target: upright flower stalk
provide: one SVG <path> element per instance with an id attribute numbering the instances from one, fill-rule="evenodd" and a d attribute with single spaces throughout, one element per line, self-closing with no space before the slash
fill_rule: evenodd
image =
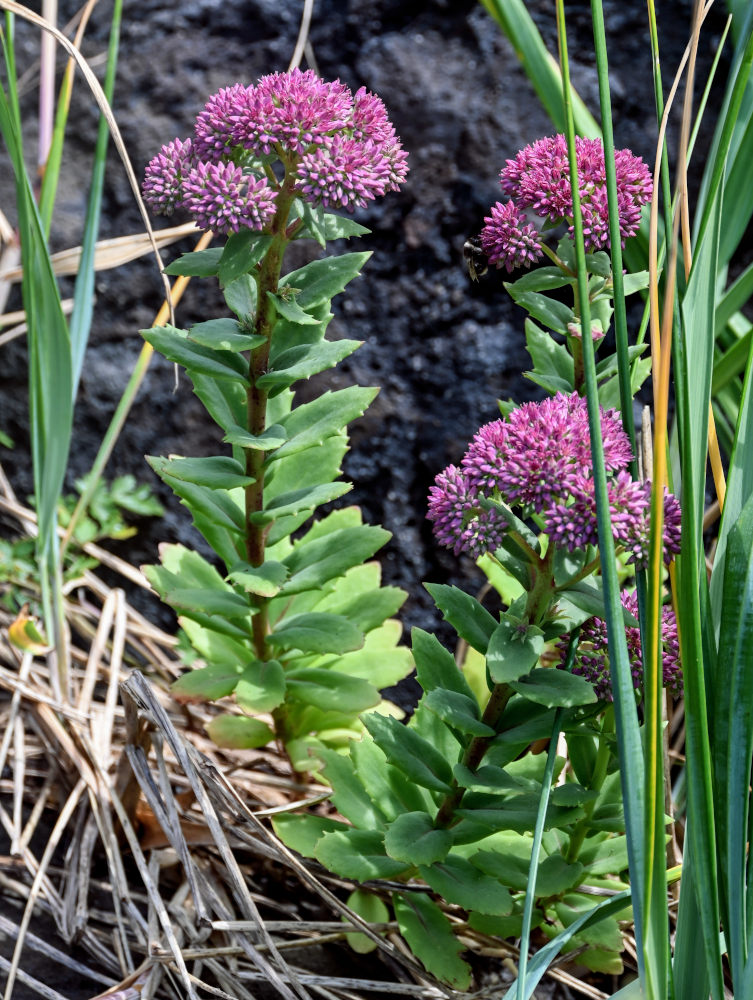
<path id="1" fill-rule="evenodd" d="M 330 301 L 359 273 L 369 254 L 355 253 L 316 260 L 283 278 L 284 254 L 291 239 L 310 238 L 319 242 L 358 235 L 364 228 L 326 210 L 335 206 L 350 212 L 404 183 L 408 160 L 380 99 L 362 88 L 354 94 L 339 81 L 325 82 L 309 70 L 268 75 L 252 86 L 234 85 L 214 93 L 196 119 L 193 136 L 167 143 L 145 169 L 144 198 L 157 213 L 188 212 L 199 225 L 227 236 L 225 247 L 188 255 L 167 268 L 170 273 L 218 277 L 233 318 L 198 323 L 188 331 L 159 326 L 143 334 L 165 356 L 184 365 L 203 404 L 225 433 L 232 457 L 150 459 L 154 468 L 191 509 L 196 524 L 225 567 L 220 574 L 198 554 L 177 546 L 163 547 L 162 565 L 146 568 L 155 589 L 174 606 L 199 662 L 173 686 L 177 698 L 187 700 L 233 696 L 242 713 L 214 719 L 208 730 L 221 745 L 256 747 L 276 737 L 297 768 L 308 771 L 321 765 L 309 751 L 327 746 L 341 749 L 362 732 L 358 714 L 380 703 L 379 687 L 391 686 L 410 670 L 410 660 L 389 620 L 405 599 L 401 590 L 379 587 L 379 571 L 363 565 L 389 537 L 383 530 L 362 524 L 358 508 L 337 509 L 294 536 L 319 506 L 343 495 L 351 486 L 339 481 L 348 422 L 364 413 L 376 391 L 355 386 L 295 406 L 294 383 L 332 367 L 361 345 L 354 340 L 326 340 Z M 373 680 L 364 676 L 372 642 L 386 653 Z M 256 716 L 271 716 L 272 727 Z"/>

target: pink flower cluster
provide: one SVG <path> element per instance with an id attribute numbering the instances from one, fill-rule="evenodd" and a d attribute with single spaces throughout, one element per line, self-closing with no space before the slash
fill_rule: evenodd
<path id="1" fill-rule="evenodd" d="M 613 701 L 610 673 L 606 622 L 598 618 L 591 618 L 582 627 L 572 672 L 582 676 L 592 684 L 600 700 Z M 676 698 L 682 694 L 683 688 L 678 632 L 675 614 L 671 606 L 663 606 L 661 628 L 663 655 L 663 684 Z M 643 682 L 643 664 L 640 631 L 639 627 L 626 627 L 625 630 L 634 688 L 639 691 Z M 637 619 L 638 615 L 637 598 L 635 594 L 622 593 L 621 598 L 623 606 Z M 568 643 L 565 638 L 556 645 L 561 658 L 560 668 L 564 666 Z"/>
<path id="2" fill-rule="evenodd" d="M 570 173 L 566 139 L 562 134 L 539 140 L 521 150 L 500 172 L 501 189 L 512 199 L 504 204 L 496 203 L 480 235 L 482 247 L 490 262 L 511 271 L 517 266 L 528 266 L 542 256 L 536 228 L 526 220 L 523 210 L 527 209 L 550 224 L 566 221 L 570 224 L 569 233 L 573 235 L 573 209 Z M 604 151 L 600 140 L 576 137 L 576 155 L 580 198 L 586 250 L 593 251 L 610 247 Z M 642 206 L 651 199 L 653 185 L 649 170 L 640 158 L 625 149 L 615 151 L 620 231 L 622 240 L 634 235 L 639 227 Z"/>
<path id="3" fill-rule="evenodd" d="M 520 508 L 520 517 L 538 516 L 554 545 L 572 552 L 598 543 L 598 536 L 587 407 L 584 397 L 559 393 L 541 402 L 524 404 L 513 411 L 506 420 L 497 420 L 482 427 L 472 439 L 459 469 L 452 465 L 439 475 L 429 493 L 428 518 L 433 521 L 437 542 L 452 549 L 456 555 L 465 552 L 475 557 L 499 547 L 507 525 L 501 512 L 483 509 L 481 498 L 498 499 L 511 508 Z M 601 411 L 601 427 L 614 539 L 639 567 L 647 562 L 651 483 L 632 480 L 627 469 L 632 457 L 629 441 L 614 410 Z M 665 492 L 665 553 L 669 559 L 680 549 L 680 505 L 674 496 Z"/>
<path id="4" fill-rule="evenodd" d="M 157 214 L 170 215 L 176 208 L 187 208 L 200 227 L 235 233 L 242 227 L 261 230 L 272 220 L 281 182 L 271 165 L 279 159 L 287 177 L 293 179 L 295 194 L 309 202 L 350 211 L 391 190 L 397 190 L 407 177 L 407 156 L 379 98 L 362 88 L 354 94 L 340 81 L 324 82 L 312 71 L 295 70 L 262 77 L 255 86 L 233 85 L 213 95 L 197 118 L 193 138 L 169 142 L 147 166 L 143 187 L 144 199 Z"/>

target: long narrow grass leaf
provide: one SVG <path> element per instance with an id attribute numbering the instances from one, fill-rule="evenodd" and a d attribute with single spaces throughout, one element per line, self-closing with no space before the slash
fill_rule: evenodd
<path id="1" fill-rule="evenodd" d="M 713 329 L 720 222 L 722 217 L 723 175 L 720 175 L 707 223 L 701 228 L 702 242 L 697 245 L 686 293 L 682 302 L 683 340 L 682 364 L 675 376 L 684 389 L 678 409 L 682 467 L 682 550 L 677 565 L 678 593 L 678 617 L 685 690 L 686 742 L 688 792 L 687 838 L 692 846 L 695 885 L 698 896 L 703 938 L 713 997 L 718 1000 L 724 996 L 721 962 L 716 941 L 719 924 L 718 885 L 708 706 L 706 696 L 709 680 L 705 664 L 702 608 L 706 607 L 706 583 L 702 525 L 705 496 L 708 422 L 713 346 L 709 331 Z"/>
<path id="2" fill-rule="evenodd" d="M 563 709 L 558 708 L 554 716 L 548 750 L 532 844 L 520 942 L 517 1000 L 524 1000 L 532 994 L 537 982 L 530 984 L 527 975 L 527 967 L 533 911 L 536 897 L 535 893 L 540 854 L 546 816 L 548 808 L 563 714 Z M 564 669 L 571 672 L 578 644 L 580 630 L 576 629 L 571 633 Z"/>
<path id="3" fill-rule="evenodd" d="M 99 230 L 109 133 L 109 125 L 103 114 L 99 122 L 81 253 L 81 258 L 75 284 L 73 309 L 70 324 L 74 393 L 77 389 L 80 378 L 93 315 L 95 267 L 94 261 Z M 116 0 L 112 12 L 107 64 L 103 90 L 108 103 L 112 103 L 115 82 L 122 11 L 122 0 Z"/>
<path id="4" fill-rule="evenodd" d="M 621 767 L 621 778 L 627 835 L 636 931 L 641 979 L 645 976 L 643 959 L 642 888 L 645 882 L 645 857 L 642 819 L 645 809 L 642 781 L 643 757 L 632 678 L 626 642 L 604 463 L 593 345 L 591 338 L 585 336 L 582 340 L 600 550 L 601 556 L 610 666 Z M 575 133 L 571 105 L 566 32 L 563 0 L 557 0 L 557 18 L 567 141 L 570 169 L 579 299 L 583 329 L 590 329 L 590 310 L 575 150 Z"/>
<path id="5" fill-rule="evenodd" d="M 747 502 L 728 535 L 725 558 L 722 609 L 715 689 L 714 752 L 715 794 L 721 875 L 725 885 L 723 896 L 725 913 L 724 925 L 733 982 L 741 985 L 748 947 L 748 934 L 746 930 L 746 875 L 750 776 L 753 751 L 753 497 Z"/>
<path id="6" fill-rule="evenodd" d="M 562 87 L 559 68 L 555 60 L 547 49 L 535 24 L 522 0 L 481 0 L 482 4 L 500 26 L 511 43 L 543 106 L 558 132 L 564 132 L 565 126 L 562 104 Z M 593 138 L 600 136 L 598 125 L 584 103 L 572 87 L 571 100 L 576 130 L 579 134 Z"/>

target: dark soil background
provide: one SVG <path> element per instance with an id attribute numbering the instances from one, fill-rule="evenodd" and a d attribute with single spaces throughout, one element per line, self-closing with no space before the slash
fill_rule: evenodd
<path id="1" fill-rule="evenodd" d="M 425 515 L 427 491 L 438 471 L 459 459 L 476 428 L 497 416 L 497 398 L 532 399 L 537 389 L 520 376 L 527 366 L 522 315 L 505 294 L 500 271 L 476 285 L 469 280 L 461 252 L 465 238 L 478 232 L 499 191 L 497 176 L 503 162 L 523 145 L 553 131 L 508 42 L 475 0 L 317 0 L 310 35 L 317 70 L 327 79 L 338 77 L 354 89 L 362 85 L 381 95 L 411 157 L 406 188 L 355 214 L 372 232 L 358 246 L 375 251 L 364 272 L 335 303 L 337 334 L 365 341 L 362 348 L 335 371 L 315 380 L 315 391 L 356 383 L 383 387 L 373 407 L 354 427 L 344 475 L 356 485 L 346 500 L 361 504 L 367 520 L 385 525 L 394 535 L 382 556 L 385 581 L 408 590 L 404 625 L 436 629 L 439 620 L 421 581 L 451 581 L 472 590 L 482 582 L 476 568 L 435 547 Z M 223 86 L 287 68 L 297 35 L 302 4 L 299 0 L 143 0 L 126 6 L 114 110 L 138 175 L 163 143 L 188 134 L 207 97 Z M 138 329 L 150 326 L 162 299 L 162 286 L 152 259 L 98 275 L 94 326 L 81 387 L 70 466 L 70 483 L 88 470 L 142 345 Z M 151 483 L 169 510 L 164 520 L 147 522 L 120 553 L 135 563 L 155 561 L 157 544 L 164 540 L 197 544 L 187 511 L 166 494 L 144 461 L 144 454 L 217 454 L 220 436 L 182 377 L 176 393 L 172 366 L 156 356 L 107 471 L 109 478 L 128 472 Z M 653 162 L 656 129 L 644 0 L 609 0 L 604 4 L 609 44 L 616 141 Z M 79 244 L 97 122 L 94 105 L 79 77 L 70 122 L 52 249 Z M 20 496 L 30 493 L 25 343 L 19 338 L 0 352 L 0 428 L 16 442 L 15 450 L 0 452 L 0 460 Z M 599 105 L 588 0 L 571 0 L 567 5 L 574 84 L 593 111 Z M 143 228 L 119 158 L 112 152 L 105 188 L 102 238 L 139 231 Z M 663 0 L 657 3 L 665 78 L 675 73 L 689 31 L 691 0 Z M 177 313 L 181 327 L 220 314 L 224 304 L 210 282 L 194 281 Z M 83 50 L 92 59 L 105 52 L 110 8 L 104 3 L 96 10 Z M 702 39 L 698 77 L 703 80 L 718 41 L 723 19 L 722 5 L 710 16 Z M 551 51 L 557 51 L 553 0 L 530 0 L 527 4 Z M 17 60 L 23 71 L 39 54 L 36 33 L 18 22 Z M 0 208 L 13 219 L 12 175 L 5 152 L 0 148 Z M 132 599 L 160 624 L 171 626 L 170 611 L 136 593 Z M 31 90 L 23 100 L 32 151 L 37 94 Z M 61 24 L 74 14 L 79 0 L 60 0 Z M 165 262 L 192 246 L 188 242 L 164 253 Z M 704 141 L 699 142 L 696 163 L 703 162 Z"/>

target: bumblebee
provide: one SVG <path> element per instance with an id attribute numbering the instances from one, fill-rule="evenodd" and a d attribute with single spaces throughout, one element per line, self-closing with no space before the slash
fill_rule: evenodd
<path id="1" fill-rule="evenodd" d="M 483 250 L 481 243 L 480 236 L 472 236 L 465 240 L 463 248 L 463 253 L 470 278 L 477 283 L 479 278 L 487 274 L 489 266 L 487 256 Z"/>

